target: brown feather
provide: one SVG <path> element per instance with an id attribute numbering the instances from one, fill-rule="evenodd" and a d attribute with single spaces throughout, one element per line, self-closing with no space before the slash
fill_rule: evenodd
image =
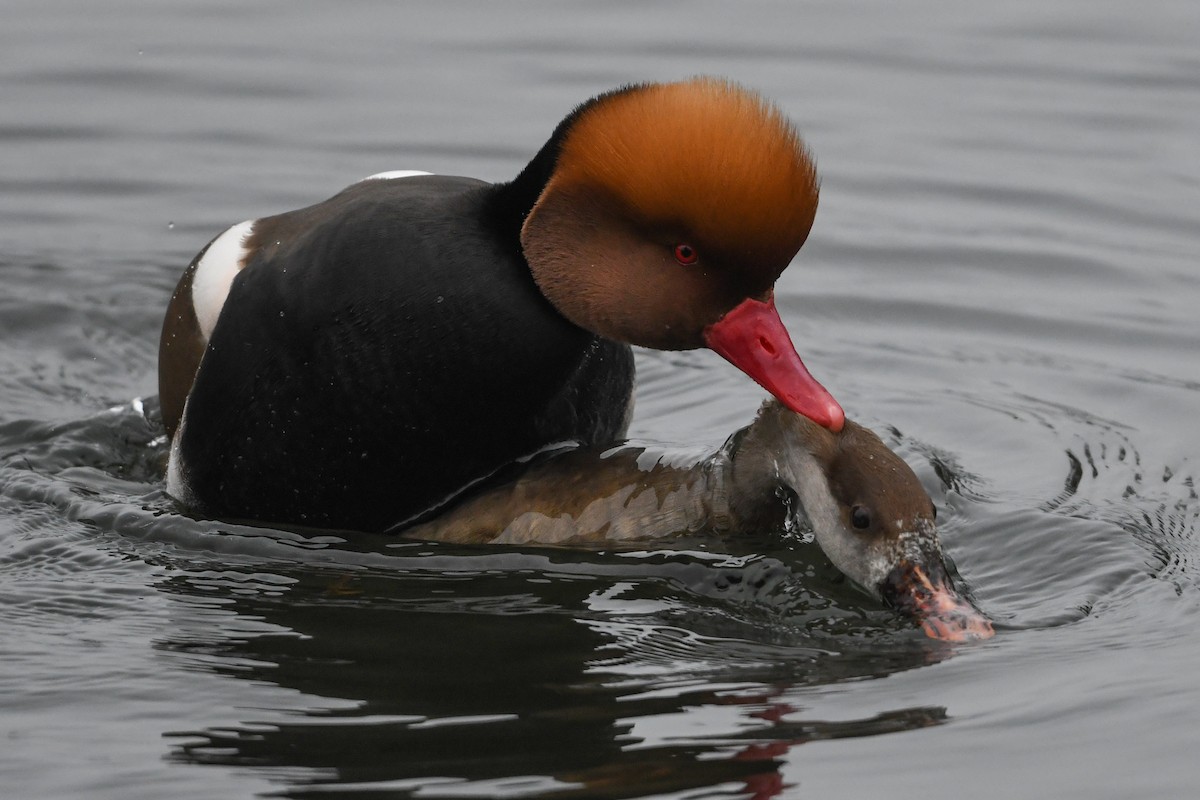
<path id="1" fill-rule="evenodd" d="M 675 84 L 648 84 L 604 95 L 582 109 L 565 134 L 553 175 L 523 225 L 522 244 L 533 275 L 543 293 L 563 315 L 585 329 L 616 340 L 659 349 L 687 349 L 705 346 L 702 332 L 745 298 L 765 296 L 804 242 L 814 221 L 819 187 L 812 159 L 788 119 L 760 96 L 727 81 L 699 78 Z M 677 244 L 688 244 L 699 254 L 694 264 L 679 264 L 672 253 Z"/>
<path id="2" fill-rule="evenodd" d="M 588 109 L 573 127 L 560 154 L 556 180 L 596 187 L 612 195 L 650 226 L 681 227 L 697 237 L 702 259 L 708 254 L 749 266 L 757 264 L 780 271 L 803 244 L 813 224 L 818 202 L 819 185 L 813 160 L 790 121 L 764 97 L 730 82 L 711 78 L 697 78 L 685 82 L 653 85 L 614 95 Z"/>

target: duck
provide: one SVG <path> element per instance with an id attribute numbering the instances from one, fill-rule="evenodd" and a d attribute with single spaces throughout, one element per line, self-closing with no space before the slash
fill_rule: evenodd
<path id="1" fill-rule="evenodd" d="M 717 451 L 682 465 L 641 445 L 624 444 L 606 448 L 575 448 L 528 461 L 519 476 L 476 495 L 445 514 L 404 530 L 404 538 L 457 544 L 571 547 L 643 547 L 685 536 L 727 537 L 806 527 L 834 567 L 867 594 L 917 622 L 928 637 L 945 641 L 977 641 L 995 635 L 991 621 L 958 589 L 947 566 L 936 523 L 936 506 L 910 466 L 868 429 L 848 419 L 837 434 L 769 398 L 749 425 L 737 431 Z"/>
<path id="2" fill-rule="evenodd" d="M 842 407 L 805 367 L 775 306 L 774 285 L 809 236 L 818 204 L 819 182 L 811 154 L 788 117 L 758 93 L 722 78 L 698 77 L 676 82 L 631 84 L 595 96 L 572 109 L 515 179 L 500 183 L 414 171 L 381 172 L 309 207 L 237 223 L 208 242 L 184 271 L 167 305 L 159 345 L 159 395 L 168 442 L 166 492 L 194 515 L 367 531 L 391 530 L 428 518 L 486 484 L 505 466 L 560 442 L 585 447 L 621 440 L 631 420 L 635 374 L 632 346 L 664 350 L 710 349 L 721 355 L 793 411 L 834 432 L 845 422 Z"/>

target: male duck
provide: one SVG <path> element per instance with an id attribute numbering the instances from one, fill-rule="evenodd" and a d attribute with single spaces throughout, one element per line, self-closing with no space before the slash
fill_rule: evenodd
<path id="1" fill-rule="evenodd" d="M 160 344 L 160 396 L 170 447 L 167 491 L 200 514 L 377 531 L 420 518 L 511 461 L 563 440 L 594 445 L 620 439 L 628 424 L 634 368 L 629 344 L 667 350 L 709 347 L 728 359 L 792 409 L 836 432 L 844 422 L 841 408 L 804 368 L 773 305 L 773 285 L 807 238 L 817 208 L 818 182 L 812 161 L 791 123 L 760 96 L 723 80 L 700 78 L 677 83 L 631 85 L 593 98 L 571 112 L 525 169 L 512 182 L 492 184 L 470 178 L 394 172 L 360 182 L 314 206 L 237 224 L 211 241 L 189 265 L 169 303 Z"/>

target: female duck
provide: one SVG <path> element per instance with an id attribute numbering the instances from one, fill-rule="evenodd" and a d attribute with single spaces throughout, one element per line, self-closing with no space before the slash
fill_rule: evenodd
<path id="1" fill-rule="evenodd" d="M 817 206 L 818 186 L 812 162 L 791 124 L 761 97 L 722 80 L 698 79 L 678 83 L 631 86 L 598 96 L 572 111 L 515 181 L 495 185 L 468 178 L 392 172 L 358 183 L 316 206 L 237 224 L 211 242 L 187 268 L 168 306 L 160 347 L 160 397 L 171 446 L 167 490 L 196 513 L 368 530 L 388 528 L 436 509 L 502 466 L 557 441 L 600 444 L 621 438 L 627 426 L 633 378 L 632 344 L 661 349 L 711 348 L 731 361 L 792 409 L 835 431 L 842 427 L 843 410 L 804 368 L 774 308 L 772 286 L 807 238 Z"/>
<path id="2" fill-rule="evenodd" d="M 576 449 L 533 464 L 517 479 L 476 496 L 439 518 L 404 531 L 411 538 L 468 543 L 528 543 L 568 545 L 649 541 L 692 533 L 735 535 L 740 532 L 783 530 L 798 504 L 813 530 L 817 543 L 836 568 L 869 593 L 915 619 L 930 637 L 959 641 L 993 636 L 992 623 L 957 592 L 945 564 L 935 524 L 935 507 L 911 468 L 868 430 L 850 421 L 836 434 L 782 407 L 777 401 L 767 401 L 752 424 L 736 433 L 714 454 L 689 467 L 661 464 L 642 448 Z"/>

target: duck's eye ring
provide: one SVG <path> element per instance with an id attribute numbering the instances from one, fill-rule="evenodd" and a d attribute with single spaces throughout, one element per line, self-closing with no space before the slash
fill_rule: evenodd
<path id="1" fill-rule="evenodd" d="M 866 507 L 859 505 L 854 505 L 851 510 L 851 522 L 854 528 L 861 530 L 868 528 L 871 523 L 870 514 Z"/>
<path id="2" fill-rule="evenodd" d="M 676 261 L 680 264 L 686 266 L 695 264 L 699 260 L 699 255 L 697 251 L 693 246 L 683 243 L 674 245 L 673 252 Z"/>

